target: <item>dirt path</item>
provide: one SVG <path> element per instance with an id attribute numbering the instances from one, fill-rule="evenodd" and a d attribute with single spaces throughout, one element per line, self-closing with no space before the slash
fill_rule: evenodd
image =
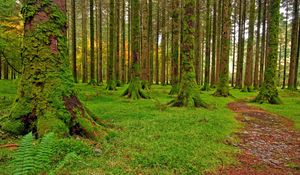
<path id="1" fill-rule="evenodd" d="M 216 174 L 239 175 L 300 175 L 300 133 L 294 130 L 292 122 L 284 118 L 267 112 L 258 108 L 250 106 L 243 102 L 234 102 L 229 104 L 228 103 L 228 108 L 237 113 L 237 120 L 241 122 L 244 126 L 243 130 L 237 134 L 240 141 L 237 146 L 242 150 L 242 153 L 238 155 L 238 161 L 240 162 L 238 165 L 222 169 Z"/>

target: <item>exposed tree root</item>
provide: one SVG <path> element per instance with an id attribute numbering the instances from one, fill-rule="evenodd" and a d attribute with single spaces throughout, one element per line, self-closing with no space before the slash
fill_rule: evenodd
<path id="1" fill-rule="evenodd" d="M 178 83 L 174 85 L 173 85 L 169 93 L 169 95 L 175 95 L 179 93 L 179 83 Z"/>
<path id="2" fill-rule="evenodd" d="M 107 82 L 107 86 L 106 89 L 109 90 L 113 91 L 117 90 L 116 86 L 117 88 L 116 83 L 116 82 L 112 80 L 110 80 Z"/>
<path id="3" fill-rule="evenodd" d="M 150 97 L 149 95 L 145 93 L 142 89 L 142 85 L 140 79 L 138 78 L 133 78 L 131 82 L 130 82 L 128 87 L 122 95 L 123 96 L 127 96 L 127 97 L 135 100 L 138 99 L 142 98 L 147 99 L 151 98 Z"/>

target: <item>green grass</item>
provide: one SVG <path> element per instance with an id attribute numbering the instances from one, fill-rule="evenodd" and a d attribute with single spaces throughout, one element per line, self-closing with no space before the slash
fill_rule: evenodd
<path id="1" fill-rule="evenodd" d="M 234 114 L 226 108 L 226 104 L 237 99 L 241 99 L 253 96 L 257 93 L 244 93 L 237 90 L 232 90 L 232 95 L 236 98 L 217 98 L 212 96 L 213 91 L 201 93 L 202 99 L 213 106 L 212 110 L 191 108 L 166 108 L 158 106 L 168 102 L 174 98 L 168 95 L 170 88 L 169 86 L 153 86 L 151 92 L 152 99 L 135 101 L 120 97 L 125 88 L 123 87 L 114 92 L 106 91 L 104 87 L 93 87 L 80 84 L 77 88 L 80 98 L 88 108 L 98 116 L 106 120 L 112 126 L 111 131 L 101 146 L 99 153 L 83 157 L 85 164 L 84 166 L 74 166 L 70 167 L 65 170 L 75 174 L 169 174 L 202 174 L 207 171 L 211 171 L 220 166 L 235 163 L 234 155 L 238 150 L 235 148 L 224 144 L 225 140 L 232 140 L 231 135 L 241 127 L 234 118 Z M 4 81 L 0 81 L 0 104 L 4 103 L 1 97 L 7 96 L 12 100 L 16 90 L 16 82 Z M 284 96 L 284 102 L 283 106 L 294 103 L 300 104 L 299 100 L 294 100 L 286 101 Z M 295 115 L 299 111 L 294 108 L 290 108 Z M 7 162 L 3 164 L 0 163 L 0 169 L 4 169 Z M 262 106 L 267 109 L 267 104 Z M 282 107 L 279 104 L 276 108 Z M 5 153 L 6 157 L 9 157 L 6 152 Z M 0 108 L 0 112 L 4 111 Z M 4 152 L 0 148 L 0 152 Z"/>

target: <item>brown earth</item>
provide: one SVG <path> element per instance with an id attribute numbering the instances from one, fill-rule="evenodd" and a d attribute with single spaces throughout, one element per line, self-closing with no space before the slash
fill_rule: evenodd
<path id="1" fill-rule="evenodd" d="M 265 111 L 256 107 L 250 106 L 243 102 L 235 102 L 228 104 L 228 108 L 237 113 L 236 119 L 243 124 L 243 129 L 236 134 L 240 142 L 236 146 L 242 151 L 237 156 L 239 164 L 219 169 L 215 174 L 230 175 L 300 175 L 300 133 L 294 130 L 292 121 L 285 118 Z"/>

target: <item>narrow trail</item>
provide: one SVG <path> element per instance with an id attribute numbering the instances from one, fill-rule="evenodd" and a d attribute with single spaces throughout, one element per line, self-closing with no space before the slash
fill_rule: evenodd
<path id="1" fill-rule="evenodd" d="M 272 114 L 256 107 L 250 106 L 243 102 L 235 102 L 228 104 L 228 108 L 237 113 L 236 119 L 241 122 L 244 127 L 237 135 L 239 142 L 237 146 L 241 151 L 237 158 L 240 164 L 233 166 L 224 168 L 219 170 L 217 174 L 236 175 L 300 175 L 300 133 L 293 129 L 293 123 L 287 119 L 274 114 Z"/>

